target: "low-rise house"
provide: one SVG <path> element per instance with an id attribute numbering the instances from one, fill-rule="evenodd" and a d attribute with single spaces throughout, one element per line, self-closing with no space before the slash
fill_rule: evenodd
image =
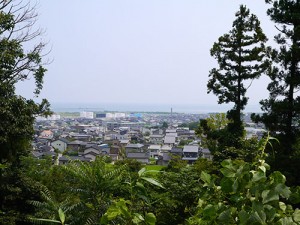
<path id="1" fill-rule="evenodd" d="M 53 159 L 56 157 L 56 153 L 51 151 L 46 152 L 32 151 L 31 153 L 33 157 L 38 158 L 36 159 L 41 159 L 47 157 L 49 157 Z"/>
<path id="2" fill-rule="evenodd" d="M 91 141 L 92 136 L 90 135 L 85 134 L 71 133 L 70 136 L 75 139 L 78 140 L 85 141 L 89 142 L 87 141 Z"/>
<path id="3" fill-rule="evenodd" d="M 61 138 L 57 140 L 56 140 L 52 142 L 51 141 L 51 146 L 55 149 L 56 149 L 61 152 L 64 152 L 67 148 L 69 141 L 67 139 Z"/>
<path id="4" fill-rule="evenodd" d="M 144 145 L 142 144 L 127 144 L 125 148 L 126 154 L 130 152 L 144 152 L 144 148 L 143 150 Z"/>
<path id="5" fill-rule="evenodd" d="M 162 135 L 163 134 L 163 130 L 161 129 L 151 129 L 150 133 L 152 134 L 150 135 Z"/>
<path id="6" fill-rule="evenodd" d="M 148 148 L 148 149 L 150 153 L 150 157 L 155 158 L 157 158 L 161 150 L 161 145 L 150 145 Z"/>
<path id="7" fill-rule="evenodd" d="M 126 147 L 129 143 L 130 145 L 130 140 L 120 140 L 120 143 L 121 147 Z"/>
<path id="8" fill-rule="evenodd" d="M 211 160 L 213 159 L 213 155 L 211 153 L 209 149 L 202 149 L 200 150 L 202 154 L 202 158 L 205 158 Z"/>
<path id="9" fill-rule="evenodd" d="M 175 129 L 166 129 L 166 134 L 169 133 L 176 133 L 177 130 Z"/>
<path id="10" fill-rule="evenodd" d="M 63 165 L 69 163 L 71 161 L 79 160 L 83 162 L 88 162 L 92 161 L 88 158 L 87 158 L 80 156 L 61 156 L 60 158 L 59 156 L 58 162 L 59 160 L 59 165 Z"/>
<path id="11" fill-rule="evenodd" d="M 80 151 L 84 149 L 86 146 L 87 144 L 88 143 L 83 141 L 77 140 L 70 142 L 67 144 L 67 147 L 72 151 Z"/>
<path id="12" fill-rule="evenodd" d="M 121 150 L 121 147 L 117 145 L 112 145 L 110 148 L 109 156 L 111 157 L 112 161 L 117 161 L 119 158 L 119 154 Z"/>
<path id="13" fill-rule="evenodd" d="M 183 149 L 181 148 L 174 147 L 170 150 L 170 154 L 176 156 L 180 157 L 181 159 L 183 154 Z"/>
<path id="14" fill-rule="evenodd" d="M 164 136 L 161 134 L 152 134 L 151 136 L 150 134 L 149 141 L 151 144 L 157 144 L 155 145 L 162 144 L 163 144 Z"/>
<path id="15" fill-rule="evenodd" d="M 149 163 L 150 155 L 149 153 L 145 152 L 128 152 L 126 157 L 128 158 L 126 159 L 134 159 L 144 164 L 148 164 Z"/>
<path id="16" fill-rule="evenodd" d="M 183 155 L 182 159 L 188 161 L 188 163 L 192 163 L 196 161 L 199 157 L 199 147 L 195 145 L 185 145 L 183 149 Z"/>
<path id="17" fill-rule="evenodd" d="M 160 150 L 162 156 L 163 153 L 169 153 L 171 151 L 172 147 L 169 145 L 163 145 L 161 148 L 161 152 Z"/>
<path id="18" fill-rule="evenodd" d="M 156 162 L 157 165 L 167 166 L 168 164 L 171 159 L 171 157 L 169 153 L 163 153 L 163 154 L 159 156 L 157 161 Z"/>
<path id="19" fill-rule="evenodd" d="M 52 146 L 45 145 L 41 145 L 39 146 L 38 146 L 36 150 L 40 152 L 51 152 L 49 151 L 54 152 L 54 150 Z"/>
<path id="20" fill-rule="evenodd" d="M 96 158 L 96 157 L 101 155 L 101 153 L 102 153 L 100 148 L 96 145 L 95 145 L 93 146 L 92 146 L 84 150 L 83 156 L 86 158 L 90 159 L 90 161 L 94 161 Z"/>
<path id="21" fill-rule="evenodd" d="M 54 136 L 53 132 L 50 130 L 45 130 L 41 132 L 39 136 L 39 138 L 44 139 L 52 140 Z"/>
<path id="22" fill-rule="evenodd" d="M 174 136 L 165 136 L 164 141 L 164 145 L 167 145 L 174 146 L 176 142 L 176 137 Z"/>

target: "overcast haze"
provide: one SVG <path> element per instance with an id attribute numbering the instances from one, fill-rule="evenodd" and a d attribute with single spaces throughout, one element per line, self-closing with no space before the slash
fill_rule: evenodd
<path id="1" fill-rule="evenodd" d="M 217 98 L 214 94 L 207 94 L 208 71 L 217 65 L 215 60 L 210 56 L 209 51 L 213 44 L 219 37 L 230 30 L 240 4 L 246 4 L 252 13 L 256 14 L 261 21 L 262 26 L 272 45 L 275 32 L 274 25 L 266 15 L 267 6 L 263 0 L 250 0 L 246 1 L 230 0 L 212 0 L 208 1 L 190 0 L 93 0 L 86 1 L 78 0 L 40 0 L 37 10 L 39 14 L 38 24 L 46 30 L 44 38 L 49 41 L 49 46 L 52 50 L 48 57 L 54 60 L 47 67 L 48 71 L 45 78 L 45 84 L 40 97 L 46 98 L 53 103 L 114 103 L 185 104 L 216 105 Z M 268 96 L 266 89 L 267 78 L 263 77 L 254 82 L 247 94 L 250 98 L 248 105 L 258 104 L 259 100 Z M 32 98 L 33 85 L 30 81 L 19 86 L 19 94 Z"/>

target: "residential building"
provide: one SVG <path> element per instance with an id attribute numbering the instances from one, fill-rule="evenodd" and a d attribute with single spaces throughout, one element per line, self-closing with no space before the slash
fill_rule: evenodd
<path id="1" fill-rule="evenodd" d="M 195 145 L 185 145 L 183 149 L 183 155 L 182 159 L 188 161 L 188 163 L 192 163 L 196 161 L 199 157 L 199 147 Z"/>

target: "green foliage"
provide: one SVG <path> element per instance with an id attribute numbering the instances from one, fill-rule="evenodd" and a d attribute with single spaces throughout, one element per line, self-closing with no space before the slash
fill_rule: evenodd
<path id="1" fill-rule="evenodd" d="M 217 95 L 219 104 L 234 102 L 234 108 L 228 112 L 228 118 L 234 122 L 229 125 L 229 131 L 241 137 L 243 133 L 243 127 L 241 117 L 241 112 L 247 103 L 248 99 L 245 95 L 248 88 L 245 82 L 257 79 L 261 74 L 265 72 L 269 65 L 269 61 L 266 59 L 267 51 L 265 44 L 267 39 L 260 26 L 260 23 L 256 16 L 250 13 L 246 6 L 241 5 L 239 10 L 236 14 L 236 18 L 233 23 L 233 28 L 228 33 L 221 36 L 211 49 L 211 55 L 218 60 L 219 67 L 211 70 L 209 74 L 210 79 L 207 85 L 208 89 L 208 93 L 212 92 Z"/>
<path id="2" fill-rule="evenodd" d="M 142 164 L 139 161 L 130 159 L 123 159 L 125 160 L 120 160 L 115 163 L 115 165 L 119 166 L 122 165 L 127 165 L 127 169 L 128 168 L 130 172 L 137 172 L 142 168 Z"/>
<path id="3" fill-rule="evenodd" d="M 164 188 L 159 181 L 149 176 L 149 174 L 153 173 L 157 173 L 160 171 L 152 170 L 146 170 L 146 168 L 142 168 L 138 173 L 138 178 L 132 180 L 130 176 L 129 179 L 126 183 L 128 186 L 130 194 L 130 200 L 125 200 L 121 198 L 115 200 L 113 204 L 109 208 L 105 214 L 101 219 L 101 224 L 107 224 L 111 221 L 117 221 L 121 224 L 139 224 L 154 225 L 156 221 L 156 216 L 152 213 L 146 212 L 146 209 L 151 205 L 147 191 L 146 185 L 147 183 L 164 189 Z"/>
<path id="4" fill-rule="evenodd" d="M 187 166 L 187 162 L 186 160 L 182 160 L 181 157 L 182 156 L 171 155 L 171 158 L 166 169 L 165 170 L 169 172 L 178 172 L 183 168 Z"/>
<path id="5" fill-rule="evenodd" d="M 161 127 L 164 129 L 167 129 L 168 127 L 168 123 L 164 121 L 165 122 L 163 122 Z"/>
<path id="6" fill-rule="evenodd" d="M 180 143 L 179 141 L 178 147 L 184 147 L 182 146 L 187 145 L 193 141 L 191 140 L 180 140 Z"/>
<path id="7" fill-rule="evenodd" d="M 40 211 L 35 215 L 38 217 L 38 216 L 42 217 L 46 217 L 49 219 L 40 218 L 33 217 L 29 217 L 28 220 L 33 222 L 35 224 L 43 224 L 48 223 L 52 224 L 54 223 L 58 223 L 62 225 L 68 225 L 65 223 L 66 219 L 66 213 L 74 208 L 71 204 L 70 200 L 68 199 L 60 203 L 55 200 L 49 190 L 44 186 L 40 186 L 42 198 L 43 202 L 39 201 L 30 201 L 30 204 L 34 205 Z"/>
<path id="8" fill-rule="evenodd" d="M 294 210 L 291 205 L 287 204 L 287 201 L 292 195 L 290 188 L 285 185 L 286 179 L 284 175 L 277 171 L 268 175 L 267 172 L 270 168 L 263 158 L 267 155 L 263 152 L 269 139 L 264 139 L 259 144 L 259 150 L 261 153 L 253 163 L 248 163 L 241 160 L 224 160 L 221 164 L 221 177 L 217 179 L 213 176 L 203 171 L 201 177 L 203 184 L 196 214 L 192 217 L 188 219 L 188 224 L 279 224 L 299 224 L 299 209 Z M 294 199 L 298 201 L 298 196 L 294 194 Z"/>
<path id="9" fill-rule="evenodd" d="M 162 192 L 151 193 L 159 200 L 153 204 L 153 209 L 155 214 L 157 218 L 157 224 L 184 224 L 185 219 L 189 217 L 194 211 L 197 205 L 197 201 L 200 196 L 201 187 L 200 174 L 190 166 L 185 166 L 175 172 L 171 171 L 159 174 L 159 180 L 165 188 Z"/>
<path id="10" fill-rule="evenodd" d="M 29 187 L 35 185 L 29 181 L 19 169 L 20 156 L 27 155 L 31 147 L 31 141 L 34 133 L 33 126 L 36 115 L 40 114 L 49 115 L 49 104 L 44 98 L 39 105 L 32 100 L 26 99 L 16 94 L 16 84 L 30 78 L 35 81 L 35 90 L 32 92 L 38 97 L 43 86 L 43 80 L 46 70 L 44 67 L 45 63 L 42 59 L 42 52 L 46 45 L 41 42 L 34 43 L 42 33 L 38 30 L 34 30 L 37 15 L 34 8 L 28 1 L 17 0 L 13 1 L 0 1 L 0 71 L 0 163 L 8 165 L 7 170 L 0 170 L 0 213 L 1 211 L 0 223 L 7 224 L 14 224 L 23 220 L 25 215 L 33 209 L 25 203 L 25 198 L 30 198 L 36 193 Z"/>
<path id="11" fill-rule="evenodd" d="M 263 122 L 267 128 L 271 131 L 273 136 L 274 135 L 279 132 L 282 137 L 280 141 L 282 144 L 281 149 L 282 155 L 291 154 L 297 150 L 293 145 L 299 136 L 299 129 L 298 122 L 300 118 L 300 113 L 299 109 L 300 105 L 300 99 L 297 93 L 300 88 L 299 68 L 300 58 L 300 48 L 299 44 L 300 40 L 300 5 L 299 1 L 291 0 L 276 0 L 272 1 L 265 1 L 271 4 L 271 8 L 268 9 L 267 13 L 273 22 L 274 21 L 280 33 L 274 37 L 278 47 L 272 49 L 272 60 L 273 64 L 267 74 L 271 81 L 268 86 L 269 94 L 269 99 L 262 100 L 260 103 L 264 112 L 262 116 L 258 115 L 253 115 L 252 117 L 255 122 Z"/>

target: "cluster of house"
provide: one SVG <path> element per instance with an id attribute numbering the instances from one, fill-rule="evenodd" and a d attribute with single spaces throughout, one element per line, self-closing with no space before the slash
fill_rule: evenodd
<path id="1" fill-rule="evenodd" d="M 39 129 L 33 143 L 33 155 L 38 158 L 49 156 L 55 158 L 59 164 L 65 164 L 70 160 L 93 161 L 98 156 L 109 156 L 113 162 L 124 158 L 136 160 L 147 165 L 151 161 L 155 161 L 156 164 L 165 165 L 171 160 L 172 156 L 176 156 L 191 163 L 195 161 L 200 157 L 212 159 L 209 149 L 204 149 L 200 147 L 201 142 L 196 136 L 194 131 L 187 128 L 172 127 L 168 129 L 157 128 L 155 129 L 149 129 L 145 128 L 145 123 L 139 121 L 122 123 L 109 121 L 103 122 L 89 120 L 90 123 L 73 125 L 64 121 L 52 122 L 45 127 L 45 121 L 43 125 L 38 127 L 46 129 Z M 185 145 L 180 145 L 180 143 L 185 143 Z"/>

